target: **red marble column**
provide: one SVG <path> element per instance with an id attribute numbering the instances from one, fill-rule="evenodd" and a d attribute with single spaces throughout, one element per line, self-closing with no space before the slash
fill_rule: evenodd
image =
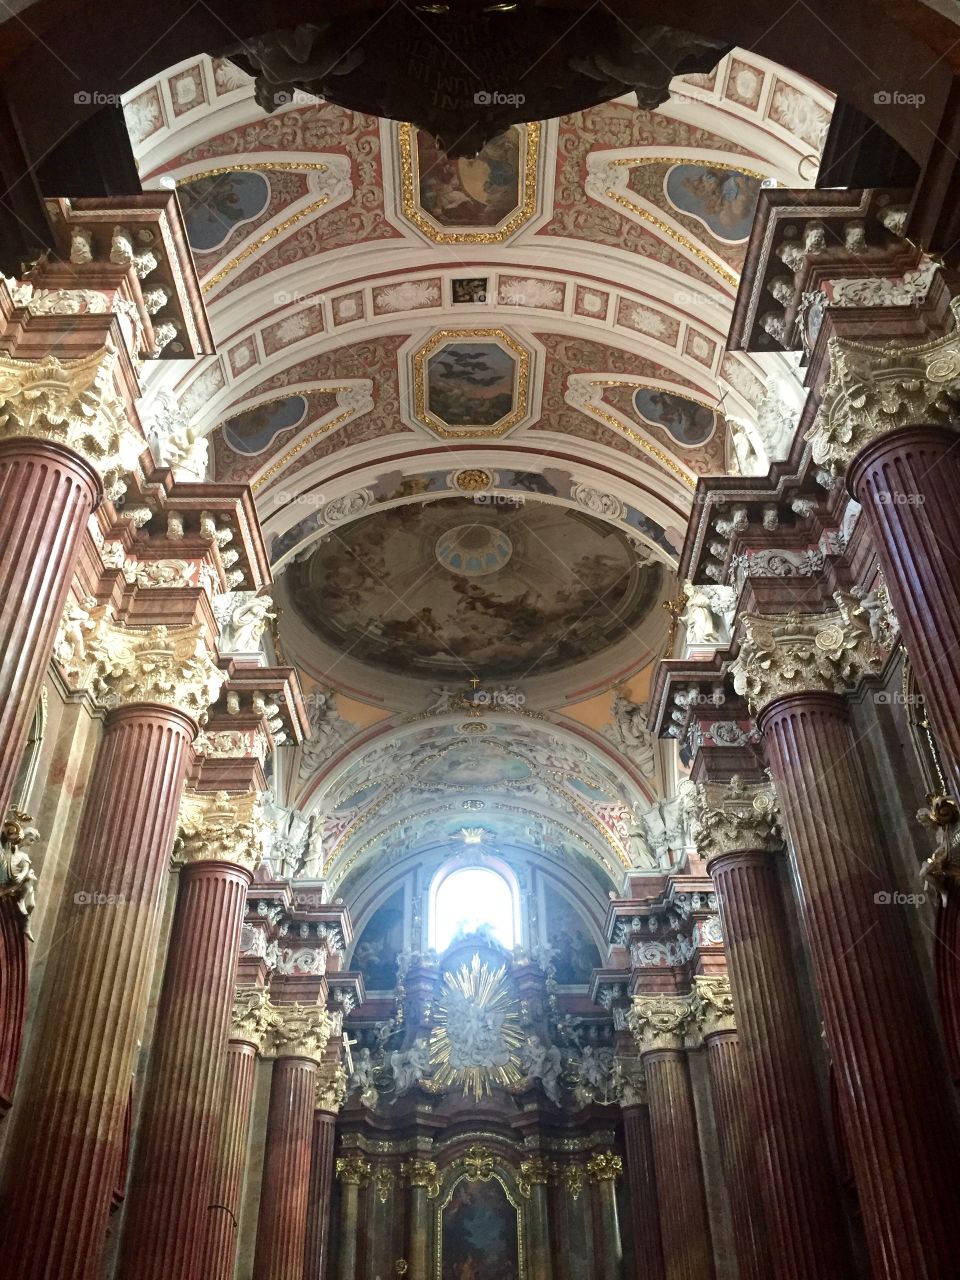
<path id="1" fill-rule="evenodd" d="M 629 1203 L 630 1207 L 635 1267 L 634 1280 L 664 1280 L 665 1272 L 660 1233 L 660 1223 L 649 1110 L 645 1105 L 624 1107 L 622 1114 Z"/>
<path id="2" fill-rule="evenodd" d="M 194 723 L 182 712 L 155 703 L 120 707 L 109 713 L 80 822 L 68 889 L 51 946 L 45 984 L 46 997 L 38 1013 L 33 1069 L 24 1077 L 13 1123 L 0 1202 L 3 1221 L 31 1221 L 31 1247 L 18 1253 L 17 1280 L 98 1280 L 107 1222 L 121 1154 L 125 1112 L 148 996 L 148 980 L 158 940 L 163 893 Z"/>
<path id="3" fill-rule="evenodd" d="M 0 898 L 0 1122 L 4 1118 L 11 1103 L 17 1078 L 26 1007 L 28 960 L 23 920 L 14 900 Z"/>
<path id="4" fill-rule="evenodd" d="M 789 953 L 787 917 L 774 854 L 760 849 L 725 852 L 708 862 L 716 889 L 738 1026 L 745 1085 L 755 1127 L 756 1145 L 750 1156 L 758 1162 L 765 1220 L 781 1280 L 815 1280 L 852 1275 L 826 1126 L 800 1008 L 800 991 Z"/>
<path id="5" fill-rule="evenodd" d="M 309 1057 L 285 1056 L 276 1059 L 273 1069 L 267 1127 L 253 1280 L 303 1280 L 305 1254 L 308 1200 L 310 1182 L 317 1062 Z"/>
<path id="6" fill-rule="evenodd" d="M 232 1280 L 234 1274 L 239 1216 L 249 1134 L 257 1049 L 253 1044 L 232 1039 L 228 1044 L 220 1133 L 210 1192 L 210 1211 L 202 1274 L 205 1280 Z"/>
<path id="7" fill-rule="evenodd" d="M 251 871 L 237 863 L 205 860 L 189 863 L 182 868 L 132 1175 L 130 1182 L 119 1273 L 126 1280 L 206 1280 L 204 1246 L 211 1217 L 211 1195 L 239 941 Z"/>
<path id="8" fill-rule="evenodd" d="M 755 1163 L 752 1116 L 742 1082 L 740 1054 L 736 1030 L 722 1030 L 704 1034 L 713 1103 L 729 1205 L 740 1280 L 769 1280 L 772 1271 L 761 1194 L 760 1181 Z"/>
<path id="9" fill-rule="evenodd" d="M 758 719 L 795 857 L 802 907 L 830 1051 L 837 1072 L 838 1090 L 875 1276 L 900 1280 L 940 1280 L 956 1272 L 956 1230 L 960 1215 L 960 1138 L 947 1071 L 900 906 L 890 902 L 892 883 L 872 828 L 871 801 L 845 699 L 834 693 L 796 693 L 772 699 Z"/>
<path id="10" fill-rule="evenodd" d="M 657 1187 L 660 1191 L 659 1211 L 666 1280 L 714 1280 L 715 1273 L 695 1111 L 686 1053 L 682 1050 L 662 1050 L 643 1054 L 649 1101 L 649 1108 Z"/>
<path id="11" fill-rule="evenodd" d="M 318 1109 L 314 1112 L 308 1217 L 304 1280 L 325 1280 L 328 1255 L 331 1219 L 331 1205 L 334 1171 L 334 1160 L 336 1113 Z"/>
<path id="12" fill-rule="evenodd" d="M 23 439 L 0 441 L 0 600 L 4 601 L 0 616 L 0 815 L 6 812 L 64 607 L 88 519 L 102 496 L 101 480 L 91 466 L 71 450 L 52 443 Z"/>

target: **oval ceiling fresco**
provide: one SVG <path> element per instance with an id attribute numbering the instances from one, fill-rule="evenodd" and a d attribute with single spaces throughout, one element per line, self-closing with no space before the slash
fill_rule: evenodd
<path id="1" fill-rule="evenodd" d="M 266 208 L 270 198 L 270 183 L 261 173 L 250 171 L 225 171 L 178 184 L 177 190 L 191 248 L 198 252 L 209 252 L 223 244 L 235 228 L 258 217 Z"/>
<path id="2" fill-rule="evenodd" d="M 261 405 L 234 416 L 223 425 L 223 436 L 228 445 L 241 454 L 254 455 L 264 451 L 279 434 L 303 423 L 307 410 L 307 401 L 302 395 L 296 395 Z"/>
<path id="3" fill-rule="evenodd" d="M 580 662 L 607 649 L 637 629 L 658 601 L 662 572 L 658 564 L 641 565 L 627 536 L 615 527 L 578 511 L 532 502 L 517 508 L 489 507 L 459 498 L 383 510 L 327 536 L 307 559 L 290 567 L 291 594 L 296 608 L 318 634 L 337 649 L 379 668 L 426 678 L 461 682 L 473 675 L 496 678 L 536 676 Z M 493 549 L 500 562 L 483 573 L 458 573 L 450 555 L 453 545 Z"/>
<path id="4" fill-rule="evenodd" d="M 717 426 L 717 414 L 706 406 L 682 396 L 648 387 L 639 387 L 634 393 L 633 400 L 637 414 L 649 424 L 660 427 L 679 443 L 691 447 L 701 445 L 711 438 Z"/>
<path id="5" fill-rule="evenodd" d="M 686 163 L 671 166 L 664 180 L 664 188 L 667 199 L 678 211 L 697 219 L 715 237 L 729 243 L 743 242 L 749 236 L 762 183 L 761 179 L 735 169 Z"/>

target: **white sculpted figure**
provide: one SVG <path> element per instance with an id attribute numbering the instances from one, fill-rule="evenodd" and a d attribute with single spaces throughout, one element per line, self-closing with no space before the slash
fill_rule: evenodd
<path id="1" fill-rule="evenodd" d="M 646 723 L 647 709 L 644 705 L 632 702 L 618 689 L 613 699 L 612 710 L 616 732 L 623 750 L 644 776 L 652 777 L 655 771 L 656 740 Z"/>
<path id="2" fill-rule="evenodd" d="M 394 1075 L 396 1095 L 403 1094 L 427 1074 L 429 1069 L 429 1050 L 426 1041 L 418 1040 L 405 1051 L 394 1050 L 390 1056 L 390 1065 Z"/>
<path id="3" fill-rule="evenodd" d="M 312 735 L 303 744 L 299 773 L 302 781 L 309 778 L 315 771 L 336 749 L 347 736 L 348 726 L 336 710 L 333 701 L 333 695 L 314 688 L 306 698 Z"/>
<path id="4" fill-rule="evenodd" d="M 348 1083 L 349 1091 L 359 1090 L 361 1104 L 369 1108 L 375 1107 L 378 1100 L 378 1093 L 374 1081 L 374 1075 L 375 1069 L 370 1049 L 364 1047 L 354 1060 L 354 1069 Z"/>
<path id="5" fill-rule="evenodd" d="M 521 1068 L 527 1078 L 540 1080 L 547 1098 L 559 1105 L 560 1101 L 560 1078 L 562 1070 L 562 1057 L 560 1049 L 552 1043 L 546 1045 L 537 1035 L 529 1035 L 521 1052 Z"/>
<path id="6" fill-rule="evenodd" d="M 270 619 L 277 617 L 276 611 L 271 609 L 273 602 L 269 596 L 238 592 L 233 594 L 237 602 L 221 629 L 221 644 L 223 652 L 248 654 L 259 652 L 263 634 Z"/>

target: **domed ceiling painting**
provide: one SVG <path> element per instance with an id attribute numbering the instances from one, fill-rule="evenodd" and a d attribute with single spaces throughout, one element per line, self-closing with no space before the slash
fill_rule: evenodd
<path id="1" fill-rule="evenodd" d="M 532 503 L 512 511 L 478 505 L 465 499 L 394 508 L 362 520 L 327 538 L 307 560 L 293 568 L 292 600 L 305 619 L 331 644 L 383 669 L 441 680 L 476 674 L 497 678 L 537 675 L 579 662 L 615 644 L 643 621 L 658 598 L 662 570 L 657 564 L 640 565 L 634 545 L 613 525 L 560 507 Z"/>

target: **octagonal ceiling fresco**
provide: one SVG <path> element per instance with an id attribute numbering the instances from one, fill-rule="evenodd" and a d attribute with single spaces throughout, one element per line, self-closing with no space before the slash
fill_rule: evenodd
<path id="1" fill-rule="evenodd" d="M 528 351 L 503 331 L 478 329 L 474 330 L 440 330 L 414 354 L 414 372 L 416 392 L 416 413 L 423 423 L 442 436 L 498 437 L 504 434 L 526 415 L 530 358 Z"/>

